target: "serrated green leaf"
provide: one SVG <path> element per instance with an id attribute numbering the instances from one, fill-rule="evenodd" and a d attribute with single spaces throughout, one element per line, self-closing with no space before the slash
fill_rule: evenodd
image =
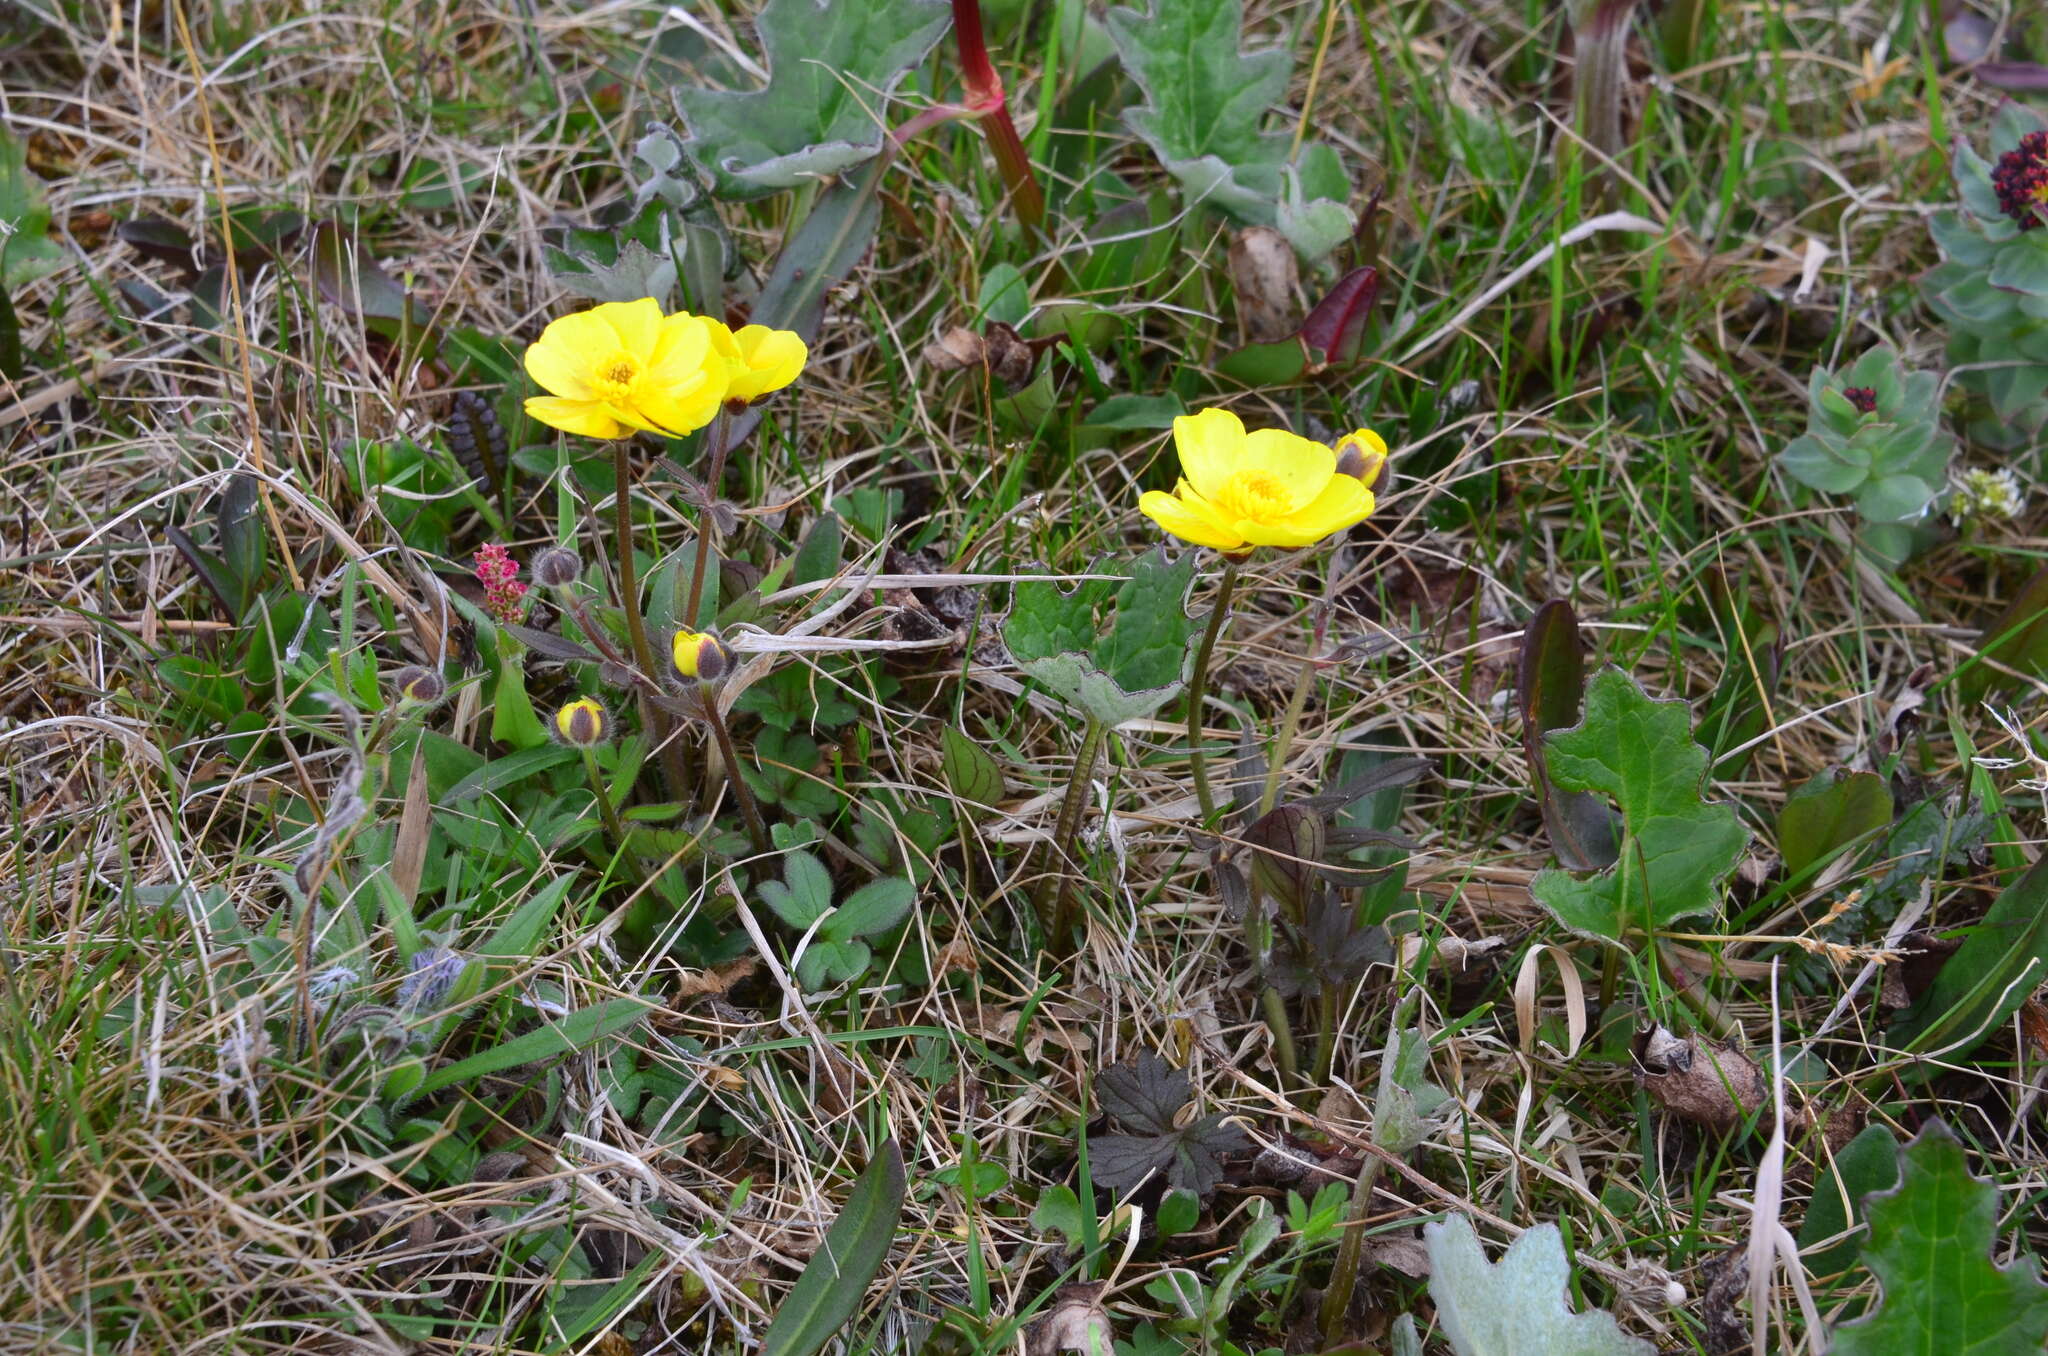
<path id="1" fill-rule="evenodd" d="M 779 1309 L 759 1349 L 760 1356 L 813 1356 L 841 1331 L 858 1310 L 868 1284 L 880 1270 L 895 1238 L 906 1194 L 906 1178 L 901 1154 L 894 1139 L 885 1141 L 855 1185 L 846 1204 Z"/>
<path id="2" fill-rule="evenodd" d="M 1113 726 L 1150 714 L 1182 690 L 1192 658 L 1192 643 L 1204 619 L 1189 616 L 1185 604 L 1193 578 L 1196 552 L 1186 552 L 1173 561 L 1163 546 L 1151 549 L 1132 563 L 1129 577 L 1116 594 L 1108 631 L 1098 636 L 1097 612 L 1110 587 L 1106 580 L 1085 581 L 1068 594 L 1049 581 L 1025 581 L 1015 586 L 1012 610 L 1003 623 L 1004 639 L 1013 657 L 1027 673 L 1105 725 Z"/>
<path id="3" fill-rule="evenodd" d="M 674 100 L 687 129 L 689 150 L 713 174 L 719 196 L 749 199 L 842 172 L 879 154 L 887 131 L 878 105 L 935 44 L 947 25 L 949 10 L 943 0 L 871 0 L 857 5 L 827 0 L 770 0 L 756 20 L 770 82 L 757 91 L 735 92 L 678 86 Z"/>
<path id="4" fill-rule="evenodd" d="M 1624 828 L 1620 855 L 1614 867 L 1583 879 L 1553 868 L 1538 874 L 1531 892 L 1564 925 L 1581 934 L 1618 941 L 1630 930 L 1648 931 L 1715 908 L 1719 883 L 1738 862 L 1748 836 L 1730 805 L 1702 801 L 1701 786 L 1707 764 L 1706 751 L 1693 741 L 1687 706 L 1680 701 L 1653 701 L 1618 667 L 1600 671 L 1588 686 L 1585 718 L 1577 727 L 1545 737 L 1546 766 L 1554 783 L 1563 790 L 1593 792 L 1612 797 L 1620 807 Z"/>
<path id="5" fill-rule="evenodd" d="M 1934 1121 L 1902 1152 L 1900 1186 L 1868 1200 L 1868 1236 L 1861 1259 L 1883 1281 L 1883 1299 L 1875 1314 L 1835 1330 L 1836 1356 L 1998 1356 L 2039 1351 L 2048 1335 L 2048 1294 L 2032 1258 L 2024 1255 L 2001 1268 L 1988 1259 L 1995 1240 L 1999 1192 L 1970 1173 L 1963 1149 L 1944 1124 Z"/>
<path id="6" fill-rule="evenodd" d="M 1441 1329 L 1457 1356 L 1654 1356 L 1654 1345 L 1625 1335 L 1614 1318 L 1603 1310 L 1573 1315 L 1567 1306 L 1569 1271 L 1559 1231 L 1555 1224 L 1540 1224 L 1523 1232 L 1496 1264 L 1488 1263 L 1468 1221 L 1456 1214 L 1424 1226 L 1423 1233 L 1431 1264 L 1429 1288 Z"/>
<path id="7" fill-rule="evenodd" d="M 764 880 L 758 888 L 761 898 L 787 925 L 800 931 L 809 929 L 817 920 L 831 911 L 833 901 L 832 884 L 829 873 L 816 856 L 808 851 L 799 850 L 789 854 L 785 862 L 783 881 Z"/>
<path id="8" fill-rule="evenodd" d="M 1125 69 L 1145 92 L 1146 102 L 1125 116 L 1183 188 L 1190 200 L 1204 202 L 1249 223 L 1279 226 L 1302 255 L 1315 259 L 1348 237 L 1355 219 L 1339 197 L 1348 191 L 1338 164 L 1335 184 L 1330 175 L 1334 152 L 1311 142 L 1290 165 L 1291 138 L 1286 133 L 1262 131 L 1269 109 L 1284 99 L 1291 60 L 1284 50 L 1243 51 L 1241 0 L 1153 0 L 1148 12 L 1120 8 L 1108 11 L 1107 26 Z"/>

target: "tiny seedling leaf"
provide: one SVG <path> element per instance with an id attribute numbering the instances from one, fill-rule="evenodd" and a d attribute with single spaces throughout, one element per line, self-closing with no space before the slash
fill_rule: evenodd
<path id="1" fill-rule="evenodd" d="M 674 100 L 689 132 L 688 148 L 713 174 L 718 195 L 728 198 L 757 197 L 844 171 L 876 156 L 883 148 L 887 129 L 880 106 L 899 81 L 930 51 L 946 28 L 949 11 L 943 0 L 873 0 L 860 4 L 834 3 L 830 0 L 770 0 L 756 21 L 769 77 L 766 87 L 748 92 L 716 91 L 686 85 L 677 87 Z"/>
<path id="2" fill-rule="evenodd" d="M 759 1350 L 761 1356 L 812 1356 L 838 1335 L 857 1311 L 868 1285 L 882 1267 L 896 1234 L 906 1194 L 906 1175 L 900 1151 L 894 1138 L 886 1140 L 856 1183 L 846 1203 L 775 1316 Z"/>
<path id="3" fill-rule="evenodd" d="M 1431 1265 L 1429 1289 L 1443 1333 L 1457 1356 L 1654 1356 L 1652 1344 L 1625 1335 L 1612 1315 L 1602 1311 L 1573 1315 L 1566 1305 L 1569 1273 L 1559 1229 L 1548 1223 L 1530 1228 L 1512 1244 L 1497 1264 L 1488 1263 L 1468 1221 L 1458 1214 L 1424 1226 L 1423 1234 Z"/>
<path id="4" fill-rule="evenodd" d="M 1620 806 L 1624 828 L 1620 853 L 1613 868 L 1582 878 L 1554 868 L 1537 875 L 1531 892 L 1562 924 L 1584 935 L 1618 941 L 1631 929 L 1647 931 L 1715 908 L 1719 882 L 1736 866 L 1748 837 L 1732 806 L 1702 801 L 1700 792 L 1708 755 L 1692 738 L 1688 710 L 1682 701 L 1652 701 L 1621 669 L 1606 668 L 1588 686 L 1585 719 L 1577 727 L 1545 736 L 1545 759 L 1550 778 L 1565 792 L 1593 792 L 1613 797 Z"/>
<path id="5" fill-rule="evenodd" d="M 1839 1328 L 1834 1335 L 1836 1356 L 1990 1356 L 2039 1351 L 2048 1335 L 2048 1288 L 2040 1279 L 2036 1262 L 2025 1254 L 2001 1268 L 1990 1261 L 1998 1211 L 1998 1190 L 1970 1173 L 1962 1147 L 1944 1124 L 1932 1122 L 1902 1153 L 1899 1186 L 1868 1199 L 1868 1236 L 1861 1258 L 1883 1283 L 1883 1300 L 1875 1314 Z"/>

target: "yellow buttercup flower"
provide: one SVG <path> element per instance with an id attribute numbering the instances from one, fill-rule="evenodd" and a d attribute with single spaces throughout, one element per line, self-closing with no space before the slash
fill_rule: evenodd
<path id="1" fill-rule="evenodd" d="M 1146 492 L 1139 509 L 1174 537 L 1235 554 L 1255 546 L 1298 547 L 1309 545 L 1359 522 L 1374 512 L 1375 498 L 1368 485 L 1386 456 L 1386 443 L 1370 430 L 1359 430 L 1340 441 L 1347 465 L 1340 470 L 1337 450 L 1278 428 L 1248 433 L 1235 415 L 1217 408 L 1175 419 L 1172 431 L 1184 474 L 1173 493 Z"/>
<path id="2" fill-rule="evenodd" d="M 735 333 L 721 322 L 706 319 L 715 351 L 725 360 L 728 370 L 727 402 L 750 403 L 791 384 L 807 363 L 808 349 L 798 334 L 761 325 L 747 325 Z"/>
<path id="3" fill-rule="evenodd" d="M 656 299 L 644 298 L 633 302 L 604 304 L 555 319 L 523 355 L 527 373 L 550 394 L 527 399 L 525 413 L 537 421 L 573 434 L 614 439 L 631 429 L 671 436 L 686 434 L 711 422 L 727 395 L 727 364 L 716 352 L 709 321 L 687 313 L 664 316 Z"/>

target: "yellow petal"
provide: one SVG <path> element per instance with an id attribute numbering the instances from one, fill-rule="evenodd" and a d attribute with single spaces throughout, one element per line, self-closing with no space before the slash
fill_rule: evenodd
<path id="1" fill-rule="evenodd" d="M 645 382 L 636 394 L 637 412 L 664 431 L 679 436 L 693 431 L 709 423 L 717 415 L 725 396 L 722 374 L 701 366 L 685 380 L 672 386 Z"/>
<path id="2" fill-rule="evenodd" d="M 663 333 L 664 321 L 659 303 L 651 297 L 623 303 L 603 303 L 593 311 L 614 330 L 624 351 L 643 363 L 652 363 Z"/>
<path id="3" fill-rule="evenodd" d="M 593 364 L 609 355 L 617 347 L 615 330 L 583 311 L 552 321 L 524 354 L 524 367 L 537 384 L 551 393 L 573 400 L 589 400 L 592 394 L 585 379 Z"/>
<path id="4" fill-rule="evenodd" d="M 1243 455 L 1246 437 L 1242 422 L 1230 411 L 1210 407 L 1192 415 L 1177 417 L 1173 422 L 1173 434 L 1183 476 L 1204 496 L 1214 499 L 1221 494 Z"/>
<path id="5" fill-rule="evenodd" d="M 1142 495 L 1139 505 L 1140 510 L 1171 535 L 1196 545 L 1229 550 L 1241 546 L 1244 540 L 1242 536 L 1198 510 L 1189 503 L 1164 492 L 1150 491 Z"/>
<path id="6" fill-rule="evenodd" d="M 1238 525 L 1246 540 L 1262 545 L 1291 548 L 1307 546 L 1348 528 L 1369 516 L 1376 506 L 1375 497 L 1362 481 L 1346 476 L 1333 476 L 1323 491 L 1305 508 L 1285 518 L 1260 524 L 1242 523 Z"/>
<path id="7" fill-rule="evenodd" d="M 1359 428 L 1347 436 L 1347 440 L 1355 441 L 1361 444 L 1361 450 L 1367 453 L 1369 457 L 1374 454 L 1383 459 L 1388 455 L 1389 448 L 1383 437 L 1371 428 Z"/>
<path id="8" fill-rule="evenodd" d="M 1335 471 L 1336 455 L 1329 447 L 1281 429 L 1262 429 L 1248 435 L 1239 465 L 1240 469 L 1267 474 L 1280 486 L 1286 505 L 1283 514 L 1293 514 L 1307 507 L 1322 493 Z"/>
<path id="9" fill-rule="evenodd" d="M 751 401 L 787 386 L 801 373 L 807 361 L 808 351 L 802 339 L 793 332 L 760 325 L 747 325 L 734 338 L 745 371 L 735 370 L 727 398 Z"/>
<path id="10" fill-rule="evenodd" d="M 702 321 L 710 340 L 712 350 L 731 366 L 745 363 L 740 347 L 730 329 L 722 322 L 703 316 Z"/>
<path id="11" fill-rule="evenodd" d="M 527 416 L 545 425 L 578 435 L 600 438 L 616 438 L 624 431 L 602 403 L 549 396 L 528 397 L 524 406 Z"/>

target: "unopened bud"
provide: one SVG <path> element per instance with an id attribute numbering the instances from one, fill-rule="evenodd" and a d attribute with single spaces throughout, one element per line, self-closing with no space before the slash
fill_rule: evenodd
<path id="1" fill-rule="evenodd" d="M 531 574 L 537 584 L 551 588 L 563 588 L 575 583 L 580 577 L 582 570 L 581 562 L 575 551 L 565 547 L 553 547 L 539 553 L 531 563 Z"/>
<path id="2" fill-rule="evenodd" d="M 1378 478 L 1387 458 L 1386 444 L 1378 434 L 1368 429 L 1361 429 L 1342 438 L 1336 446 L 1336 472 L 1362 481 L 1370 488 Z"/>
<path id="3" fill-rule="evenodd" d="M 588 749 L 601 743 L 609 736 L 609 723 L 607 714 L 602 706 L 593 699 L 581 698 L 566 704 L 557 711 L 554 720 L 556 732 L 563 742 L 575 748 Z"/>
<path id="4" fill-rule="evenodd" d="M 714 685 L 723 680 L 733 666 L 733 655 L 714 634 L 678 631 L 673 638 L 671 649 L 674 674 L 680 681 Z"/>
<path id="5" fill-rule="evenodd" d="M 427 705 L 438 703 L 446 694 L 446 683 L 437 671 L 419 666 L 408 666 L 395 671 L 391 676 L 391 682 L 402 700 Z"/>

